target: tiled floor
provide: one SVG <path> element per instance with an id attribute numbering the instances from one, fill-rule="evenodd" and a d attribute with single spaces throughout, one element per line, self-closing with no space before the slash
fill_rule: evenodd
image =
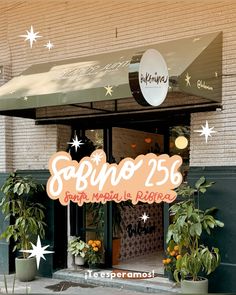
<path id="1" fill-rule="evenodd" d="M 119 265 L 114 265 L 113 267 L 120 269 L 132 270 L 139 271 L 149 272 L 153 270 L 154 270 L 155 273 L 160 274 L 164 274 L 164 270 L 162 262 L 163 256 L 164 258 L 164 253 L 162 252 L 159 252 L 150 254 L 142 256 L 141 256 L 124 261 L 120 261 Z"/>

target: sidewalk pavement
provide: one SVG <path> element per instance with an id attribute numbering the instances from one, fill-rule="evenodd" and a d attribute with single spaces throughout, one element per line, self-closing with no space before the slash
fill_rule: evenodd
<path id="1" fill-rule="evenodd" d="M 64 294 L 95 295 L 133 295 L 140 295 L 145 293 L 152 294 L 159 294 L 163 293 L 168 294 L 178 293 L 179 289 L 174 284 L 169 282 L 168 279 L 157 277 L 149 279 L 137 279 L 102 278 L 101 274 L 105 272 L 110 273 L 111 271 L 98 270 L 90 271 L 90 277 L 84 278 L 87 270 L 66 270 L 61 270 L 54 273 L 54 278 L 49 278 L 37 277 L 34 281 L 28 282 L 23 282 L 15 281 L 14 294 Z M 13 287 L 14 275 L 6 275 L 7 285 L 7 291 L 4 282 L 4 276 L 0 274 L 0 294 L 13 294 Z M 97 274 L 97 276 L 93 274 Z"/>
<path id="2" fill-rule="evenodd" d="M 125 290 L 132 290 L 137 292 L 148 293 L 167 293 L 171 294 L 180 292 L 180 288 L 174 282 L 170 282 L 167 278 L 160 276 L 156 276 L 149 278 L 141 279 L 117 277 L 119 272 L 122 276 L 123 270 L 116 269 L 108 270 L 97 269 L 93 270 L 86 269 L 80 268 L 82 269 L 76 268 L 78 269 L 63 269 L 58 271 L 53 274 L 53 278 L 64 280 L 69 280 L 80 283 L 85 284 L 93 284 L 101 286 L 117 288 Z M 131 274 L 137 274 L 137 272 L 127 271 L 125 272 Z"/>

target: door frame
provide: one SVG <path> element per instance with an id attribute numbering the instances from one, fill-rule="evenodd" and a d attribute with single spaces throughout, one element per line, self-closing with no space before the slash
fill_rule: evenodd
<path id="1" fill-rule="evenodd" d="M 104 266 L 112 269 L 112 239 L 113 235 L 112 228 L 112 202 L 107 202 L 104 206 L 104 241 L 105 257 Z M 111 126 L 105 128 L 98 128 L 103 130 L 103 140 L 104 150 L 106 154 L 107 158 L 107 162 L 112 162 L 112 149 L 113 151 L 112 140 L 113 133 L 112 131 L 113 127 Z M 165 237 L 169 224 L 169 204 L 164 203 L 163 210 L 163 217 L 164 235 Z M 164 153 L 169 153 L 169 126 L 167 125 L 162 128 L 162 133 L 164 137 Z M 84 223 L 84 216 L 80 216 L 85 212 L 79 208 L 75 210 L 80 212 L 79 214 L 75 214 L 76 223 L 80 223 Z M 89 128 L 84 128 L 79 130 L 74 128 L 80 135 L 85 134 L 85 132 Z M 75 224 L 76 232 L 81 233 L 80 229 L 83 227 L 78 224 Z M 131 127 L 128 122 L 127 124 L 122 124 L 122 128 L 126 128 L 133 129 L 131 124 Z M 163 250 L 166 246 L 165 240 L 163 240 Z M 73 221 L 70 219 L 70 223 Z M 97 127 L 93 129 L 98 129 Z M 78 215 L 80 217 L 78 220 Z M 116 126 L 119 127 L 121 126 Z"/>

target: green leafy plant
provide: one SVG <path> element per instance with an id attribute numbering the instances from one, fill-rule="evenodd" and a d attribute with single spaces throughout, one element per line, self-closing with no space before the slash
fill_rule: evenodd
<path id="1" fill-rule="evenodd" d="M 176 260 L 176 268 L 173 275 L 178 282 L 180 275 L 182 279 L 190 277 L 195 281 L 199 279 L 199 273 L 204 272 L 208 275 L 216 269 L 220 262 L 219 250 L 216 248 L 209 249 L 208 247 L 201 244 L 202 233 L 205 232 L 210 235 L 212 230 L 217 227 L 224 227 L 223 223 L 213 217 L 213 216 L 216 211 L 215 207 L 205 210 L 199 210 L 199 199 L 200 195 L 205 193 L 214 183 L 208 181 L 202 176 L 195 184 L 193 187 L 187 184 L 182 185 L 177 191 L 178 194 L 183 200 L 175 204 L 170 207 L 170 213 L 173 220 L 171 224 L 169 225 L 167 235 L 167 243 L 174 241 L 179 247 L 179 251 L 181 254 L 181 258 Z"/>
<path id="2" fill-rule="evenodd" d="M 68 252 L 75 256 L 82 256 L 80 257 L 84 258 L 87 250 L 89 246 L 88 245 L 88 244 L 81 240 L 80 237 L 72 237 L 68 244 Z"/>
<path id="3" fill-rule="evenodd" d="M 176 269 L 174 275 L 175 279 L 178 280 L 178 274 L 180 274 L 182 279 L 188 277 L 189 277 L 194 281 L 200 280 L 199 279 L 199 274 L 201 271 L 206 273 L 208 275 L 215 270 L 218 266 L 220 262 L 219 248 L 212 248 L 211 250 L 206 246 L 202 245 L 198 248 L 191 252 L 190 251 L 185 253 L 181 259 L 177 260 L 176 265 Z"/>
<path id="4" fill-rule="evenodd" d="M 7 216 L 4 218 L 10 220 L 10 224 L 0 236 L 1 239 L 4 238 L 8 241 L 12 238 L 15 244 L 13 251 L 20 249 L 29 250 L 32 239 L 36 239 L 38 234 L 42 239 L 45 234 L 45 227 L 46 225 L 44 221 L 45 216 L 44 211 L 44 206 L 36 201 L 38 196 L 44 189 L 43 185 L 38 184 L 35 180 L 30 177 L 24 177 L 14 173 L 9 175 L 1 189 L 4 195 L 0 205 L 2 212 Z M 23 257 L 27 259 L 28 253 L 23 253 Z"/>

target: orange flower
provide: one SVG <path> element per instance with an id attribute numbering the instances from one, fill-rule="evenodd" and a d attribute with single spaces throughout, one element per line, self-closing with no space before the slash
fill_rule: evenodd
<path id="1" fill-rule="evenodd" d="M 97 252 L 99 250 L 98 247 L 93 247 L 93 251 Z"/>
<path id="2" fill-rule="evenodd" d="M 93 242 L 91 246 L 93 247 L 93 248 L 97 246 L 95 242 Z"/>
<path id="3" fill-rule="evenodd" d="M 179 251 L 179 246 L 177 244 L 175 247 L 174 245 L 174 250 L 177 251 Z"/>
<path id="4" fill-rule="evenodd" d="M 88 243 L 88 245 L 92 245 L 94 241 L 93 240 L 89 240 Z"/>
<path id="5" fill-rule="evenodd" d="M 163 264 L 166 264 L 166 259 L 164 259 L 162 260 Z"/>
<path id="6" fill-rule="evenodd" d="M 176 259 L 178 260 L 182 258 L 182 256 L 181 255 L 177 255 Z"/>
<path id="7" fill-rule="evenodd" d="M 171 259 L 169 258 L 168 259 L 167 257 L 166 262 L 168 265 L 171 261 Z"/>
<path id="8" fill-rule="evenodd" d="M 94 242 L 97 246 L 99 249 L 101 246 L 101 241 L 97 240 L 94 241 Z"/>
<path id="9" fill-rule="evenodd" d="M 176 254 L 176 252 L 175 251 L 171 251 L 170 254 L 171 256 L 175 256 Z"/>

